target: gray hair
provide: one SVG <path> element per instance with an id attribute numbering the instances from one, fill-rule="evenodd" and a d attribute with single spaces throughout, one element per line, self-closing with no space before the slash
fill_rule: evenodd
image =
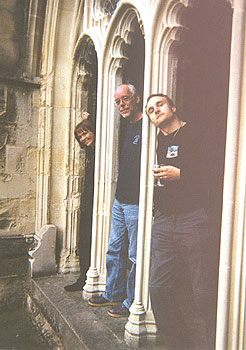
<path id="1" fill-rule="evenodd" d="M 124 84 L 122 85 L 126 85 L 130 88 L 129 89 L 134 97 L 137 97 L 138 95 L 137 89 L 136 88 L 133 84 L 129 83 Z"/>

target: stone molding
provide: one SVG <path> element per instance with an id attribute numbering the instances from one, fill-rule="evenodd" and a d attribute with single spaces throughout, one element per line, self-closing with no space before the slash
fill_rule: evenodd
<path id="1" fill-rule="evenodd" d="M 42 81 L 41 86 L 41 104 L 39 120 L 38 139 L 38 162 L 37 185 L 36 216 L 36 226 L 35 231 L 37 232 L 43 225 L 47 224 L 49 217 L 50 187 L 51 161 L 52 128 L 53 108 L 51 107 L 53 104 L 54 71 L 55 51 L 55 41 L 56 35 L 59 0 L 47 0 L 45 20 L 42 51 L 41 70 Z"/>

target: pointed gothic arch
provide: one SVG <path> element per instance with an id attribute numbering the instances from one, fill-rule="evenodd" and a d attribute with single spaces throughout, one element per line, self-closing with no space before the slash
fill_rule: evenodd
<path id="1" fill-rule="evenodd" d="M 100 93 L 98 101 L 98 115 L 100 115 L 100 130 L 97 136 L 96 145 L 96 164 L 98 165 L 95 176 L 95 183 L 97 187 L 94 199 L 96 204 L 94 205 L 95 221 L 93 224 L 93 236 L 91 266 L 88 275 L 87 283 L 84 289 L 84 297 L 87 299 L 91 292 L 95 293 L 103 291 L 105 287 L 106 277 L 105 261 L 108 238 L 110 227 L 111 211 L 118 173 L 118 159 L 119 141 L 120 119 L 114 108 L 114 96 L 115 87 L 121 83 L 124 79 L 128 79 L 131 64 L 135 64 L 138 69 L 143 66 L 144 58 L 144 46 L 139 54 L 142 54 L 142 65 L 133 61 L 129 52 L 132 42 L 137 38 L 141 37 L 143 44 L 141 21 L 138 13 L 135 8 L 128 5 L 124 5 L 118 7 L 114 20 L 111 24 L 108 33 L 109 33 L 104 44 L 103 60 L 101 69 L 104 77 L 99 88 Z M 143 77 L 143 68 L 140 76 Z M 132 82 L 136 84 L 136 79 Z M 97 158 L 101 161 L 97 163 Z M 141 84 L 140 79 L 137 83 Z"/>
<path id="2" fill-rule="evenodd" d="M 168 94 L 182 107 L 183 101 L 182 92 L 184 88 L 182 85 L 182 79 L 178 82 L 180 66 L 186 63 L 180 59 L 185 41 L 190 31 L 189 24 L 186 20 L 186 13 L 199 6 L 200 0 L 171 0 L 166 2 L 160 2 L 156 12 L 155 21 L 156 25 L 155 30 L 155 36 L 153 44 L 153 50 L 159 53 L 154 59 L 153 65 L 158 68 L 153 71 L 154 77 L 152 91 L 158 91 L 163 90 Z M 233 7 L 233 1 L 229 0 L 221 0 L 225 7 L 229 7 L 229 2 Z"/>
<path id="3" fill-rule="evenodd" d="M 176 100 L 176 92 L 178 73 L 178 65 L 180 64 L 179 55 L 180 47 L 185 38 L 187 32 L 187 28 L 185 25 L 183 17 L 186 9 L 193 6 L 193 0 L 174 0 L 166 2 L 160 3 L 156 10 L 155 21 L 155 33 L 153 43 L 153 52 L 159 53 L 153 57 L 153 66 L 152 91 L 161 91 L 166 93 Z"/>
<path id="4" fill-rule="evenodd" d="M 229 72 L 230 42 L 231 32 L 232 10 L 228 1 L 222 0 L 214 2 L 209 0 L 205 2 L 199 0 L 189 1 L 175 1 L 167 2 L 163 15 L 158 18 L 158 23 L 154 51 L 159 53 L 156 57 L 153 65 L 157 67 L 154 71 L 153 91 L 163 91 L 173 98 L 183 118 L 198 122 L 203 125 L 207 124 L 209 130 L 222 130 L 220 135 L 214 134 L 213 139 L 219 136 L 221 162 L 223 162 L 224 156 L 225 137 Z M 212 117 L 213 111 L 217 113 L 217 119 Z M 222 192 L 222 178 L 219 186 Z M 210 113 L 210 120 L 206 117 Z"/>
<path id="5" fill-rule="evenodd" d="M 134 8 L 126 5 L 122 5 L 119 9 L 116 17 L 114 21 L 111 25 L 111 29 L 109 33 L 105 47 L 106 47 L 105 56 L 106 60 L 105 61 L 108 66 L 113 67 L 120 70 L 119 74 L 123 77 L 127 73 L 124 71 L 122 71 L 125 67 L 130 58 L 129 48 L 134 40 L 134 36 L 137 31 L 138 38 L 140 38 L 140 32 L 143 38 L 144 34 L 142 22 L 139 12 Z M 142 41 L 142 45 L 141 50 L 144 56 L 144 41 Z"/>
<path id="6" fill-rule="evenodd" d="M 189 57 L 183 56 L 183 51 L 189 37 L 189 31 L 195 28 L 191 28 L 191 22 L 186 20 L 186 13 L 193 10 L 198 1 L 190 1 L 176 1 L 160 2 L 159 7 L 156 11 L 155 23 L 156 25 L 151 49 L 148 47 L 149 52 L 151 52 L 151 61 L 150 61 L 152 76 L 150 79 L 150 89 L 149 93 L 161 92 L 168 93 L 175 101 L 182 113 L 182 107 L 185 103 L 184 96 L 185 97 L 184 91 L 186 84 L 184 72 Z M 140 291 L 138 300 L 131 307 L 131 314 L 126 327 L 126 337 L 130 339 L 129 342 L 140 342 L 146 335 L 150 339 L 156 330 L 148 312 L 148 295 Z M 143 158 L 152 159 L 152 163 L 147 161 L 147 166 L 153 164 L 153 154 L 155 151 L 154 143 L 155 135 L 150 126 L 144 136 L 148 141 L 149 149 L 143 154 Z M 148 214 L 143 219 L 145 227 L 144 239 L 147 243 L 150 233 L 147 223 L 151 221 L 151 213 Z M 145 203 L 143 204 L 141 209 L 148 209 L 151 204 L 151 196 L 146 195 Z M 148 244 L 142 242 L 142 249 L 146 251 L 143 255 L 148 262 Z M 153 185 L 146 171 L 147 184 L 145 184 L 145 189 Z M 148 283 L 143 277 L 140 288 L 145 288 Z M 229 72 L 229 55 L 227 55 L 227 64 L 226 68 Z M 230 47 L 230 35 L 226 35 L 228 42 L 228 47 Z M 226 7 L 226 1 L 222 0 L 223 5 Z M 230 31 L 231 26 L 227 23 L 227 27 Z M 224 98 L 225 106 L 227 101 Z M 221 176 L 220 181 L 224 179 Z"/>
<path id="7" fill-rule="evenodd" d="M 71 95 L 71 104 L 69 148 L 69 167 L 67 179 L 66 215 L 66 226 L 62 256 L 63 263 L 61 264 L 63 271 L 78 271 L 78 254 L 79 232 L 82 228 L 80 226 L 81 198 L 83 191 L 85 172 L 86 149 L 81 151 L 76 142 L 74 136 L 74 128 L 81 120 L 82 112 L 87 111 L 94 117 L 96 122 L 97 94 L 97 84 L 98 68 L 97 55 L 93 41 L 89 36 L 85 35 L 80 40 L 75 51 Z M 91 235 L 91 232 L 86 232 L 85 235 Z"/>

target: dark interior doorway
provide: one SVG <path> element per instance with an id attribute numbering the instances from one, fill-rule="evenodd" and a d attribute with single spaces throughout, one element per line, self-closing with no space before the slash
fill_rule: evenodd
<path id="1" fill-rule="evenodd" d="M 133 84 L 136 88 L 141 98 L 140 102 L 140 106 L 143 107 L 144 74 L 145 52 L 145 41 L 138 22 L 136 17 L 133 21 L 132 25 L 133 29 L 131 33 L 131 45 L 125 45 L 124 50 L 124 56 L 128 58 L 126 62 L 123 67 L 122 76 L 122 83 L 129 83 Z M 121 150 L 123 135 L 124 137 L 125 126 L 127 122 L 124 118 L 120 118 L 120 133 L 119 154 Z"/>
<path id="2" fill-rule="evenodd" d="M 212 164 L 209 167 L 206 189 L 209 193 L 209 202 L 204 204 L 210 219 L 210 230 L 212 242 L 210 249 L 211 255 L 211 265 L 216 270 L 218 280 L 221 223 L 224 169 L 225 148 L 227 120 L 230 61 L 231 34 L 232 20 L 232 10 L 230 4 L 224 0 L 195 0 L 193 8 L 186 9 L 185 14 L 184 21 L 187 28 L 187 35 L 183 43 L 180 48 L 179 55 L 182 59 L 178 68 L 178 81 L 177 100 L 178 114 L 182 119 L 195 126 L 195 129 L 200 135 L 201 129 L 204 137 L 203 143 L 209 163 L 204 160 L 205 164 Z M 189 308 L 189 304 L 184 295 L 181 295 L 182 305 Z M 199 331 L 199 323 L 197 323 L 197 328 L 194 332 Z M 215 314 L 216 310 L 211 310 L 211 315 Z"/>
<path id="3" fill-rule="evenodd" d="M 124 54 L 128 59 L 123 68 L 123 82 L 129 82 L 136 86 L 142 100 L 144 84 L 144 73 L 145 51 L 145 43 L 144 38 L 138 23 L 137 18 L 135 18 L 133 22 L 133 26 L 134 30 L 131 34 L 131 44 L 125 46 L 124 50 Z"/>
<path id="4" fill-rule="evenodd" d="M 143 103 L 144 77 L 145 50 L 145 41 L 138 22 L 137 17 L 133 20 L 132 27 L 133 31 L 131 33 L 131 44 L 124 47 L 124 56 L 128 58 L 123 67 L 122 76 L 122 83 L 130 83 L 135 86 L 140 97 L 140 105 L 142 109 Z M 120 119 L 119 148 L 118 152 L 120 153 L 122 148 L 125 132 L 125 128 L 128 122 L 122 116 Z M 127 265 L 127 275 L 131 268 L 132 263 L 128 258 Z"/>
<path id="5" fill-rule="evenodd" d="M 222 203 L 222 197 L 224 166 L 225 144 L 227 118 L 229 79 L 231 37 L 232 15 L 232 10 L 230 5 L 224 0 L 199 0 L 194 3 L 194 7 L 186 11 L 185 18 L 186 25 L 188 28 L 187 37 L 181 48 L 180 53 L 184 59 L 182 68 L 183 72 L 179 72 L 183 84 L 182 91 L 178 93 L 183 95 L 183 99 L 181 109 L 183 119 L 187 121 L 191 121 L 204 130 L 209 146 L 208 150 L 214 158 L 213 160 L 216 164 L 215 171 L 210 174 L 209 182 L 210 188 L 210 204 L 212 208 L 213 221 L 214 219 L 220 227 Z"/>
<path id="6" fill-rule="evenodd" d="M 91 247 L 92 222 L 94 187 L 94 173 L 95 151 L 95 147 L 85 147 L 86 156 L 85 157 L 85 164 L 82 165 L 85 169 L 84 181 L 83 182 L 80 212 L 81 212 L 79 230 L 79 250 L 80 270 L 82 285 L 85 283 L 86 277 L 86 273 L 88 270 L 90 265 Z M 80 68 L 83 72 L 82 91 L 77 92 L 81 94 L 82 109 L 86 110 L 90 115 L 94 123 L 94 128 L 96 133 L 96 121 L 97 99 L 98 66 L 98 62 L 94 44 L 92 40 L 87 36 L 81 46 L 80 61 Z"/>

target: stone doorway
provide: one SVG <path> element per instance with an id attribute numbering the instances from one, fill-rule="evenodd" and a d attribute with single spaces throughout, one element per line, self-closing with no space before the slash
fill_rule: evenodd
<path id="1" fill-rule="evenodd" d="M 89 267 L 92 218 L 92 210 L 94 190 L 94 180 L 92 166 L 92 161 L 94 165 L 94 152 L 90 149 L 86 149 L 81 150 L 74 136 L 74 130 L 76 125 L 81 122 L 83 111 L 87 111 L 91 116 L 96 128 L 97 96 L 98 62 L 97 55 L 94 44 L 89 36 L 83 36 L 77 46 L 74 58 L 75 63 L 73 69 L 71 101 L 70 136 L 70 152 L 69 167 L 67 205 L 67 227 L 61 254 L 60 269 L 61 272 L 74 272 L 79 270 L 79 260 L 80 254 L 83 258 L 83 262 L 80 261 L 80 268 L 83 269 L 83 274 L 85 274 Z M 85 191 L 88 186 L 89 190 Z M 82 241 L 79 237 L 83 237 Z"/>
<path id="2" fill-rule="evenodd" d="M 215 260 L 213 263 L 219 273 L 219 257 L 222 210 L 224 171 L 225 151 L 228 105 L 230 62 L 231 34 L 232 26 L 232 10 L 230 4 L 223 0 L 219 0 L 215 2 L 211 0 L 204 1 L 199 0 L 194 3 L 194 7 L 189 9 L 184 13 L 185 26 L 188 28 L 185 39 L 180 48 L 179 54 L 181 58 L 180 64 L 178 69 L 177 90 L 177 99 L 178 113 L 182 119 L 195 125 L 196 129 L 202 129 L 207 141 L 205 147 L 209 158 L 213 163 L 207 180 L 207 184 L 209 192 L 209 201 L 205 205 L 211 220 L 211 225 L 210 230 L 213 235 L 214 245 L 213 247 Z"/>
<path id="3" fill-rule="evenodd" d="M 222 192 L 224 172 L 225 141 L 226 133 L 228 101 L 230 58 L 232 15 L 232 10 L 230 5 L 224 0 L 219 0 L 215 2 L 212 0 L 197 0 L 192 8 L 186 10 L 185 24 L 188 28 L 186 40 L 182 46 L 180 51 L 183 58 L 183 72 L 179 71 L 178 93 L 182 116 L 185 120 L 194 122 L 199 127 L 203 127 L 210 144 L 209 152 L 213 154 L 216 165 L 216 173 L 212 173 L 209 180 L 211 197 L 210 203 L 213 203 L 213 218 L 217 223 L 217 229 L 220 230 L 222 203 Z"/>
<path id="4" fill-rule="evenodd" d="M 84 284 L 86 277 L 86 273 L 88 270 L 90 265 L 91 247 L 92 223 L 93 202 L 94 190 L 94 166 L 95 158 L 94 149 L 89 148 L 85 148 L 85 159 L 81 165 L 84 170 L 84 179 L 82 184 L 80 209 L 80 213 L 78 239 L 79 251 L 80 271 L 82 284 Z M 93 42 L 87 36 L 82 43 L 79 65 L 79 69 L 83 76 L 81 87 L 77 94 L 81 94 L 81 110 L 79 113 L 86 110 L 93 118 L 96 133 L 96 122 L 97 100 L 97 90 L 98 68 L 97 56 Z"/>

